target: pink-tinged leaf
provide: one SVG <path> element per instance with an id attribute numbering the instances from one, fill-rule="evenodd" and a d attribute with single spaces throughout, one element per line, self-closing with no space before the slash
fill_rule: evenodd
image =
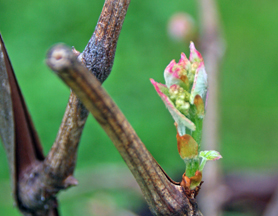
<path id="1" fill-rule="evenodd" d="M 186 69 L 187 67 L 190 63 L 185 54 L 183 53 L 181 53 L 181 57 L 178 63 L 179 65 Z"/>
<path id="2" fill-rule="evenodd" d="M 194 100 L 196 95 L 200 95 L 204 102 L 205 102 L 207 90 L 207 84 L 208 86 L 207 78 L 207 74 L 205 70 L 204 64 L 202 61 L 199 66 L 196 70 L 194 79 L 193 86 L 191 91 L 190 102 L 192 105 L 194 102 Z"/>
<path id="3" fill-rule="evenodd" d="M 186 134 L 186 128 L 188 128 L 193 131 L 197 130 L 196 129 L 196 127 L 194 123 L 187 118 L 181 113 L 177 110 L 172 102 L 163 92 L 166 92 L 164 91 L 168 90 L 166 86 L 160 83 L 155 82 L 153 79 L 150 79 L 150 80 L 158 94 L 161 98 L 168 109 L 174 120 L 177 124 L 177 128 L 180 135 L 182 135 Z"/>
<path id="4" fill-rule="evenodd" d="M 203 58 L 201 54 L 197 51 L 193 42 L 191 42 L 190 45 L 190 55 L 189 59 L 191 63 L 196 62 L 203 62 Z"/>
<path id="5" fill-rule="evenodd" d="M 196 141 L 190 135 L 186 134 L 182 136 L 179 135 L 179 133 L 177 133 L 177 141 L 178 151 L 182 159 L 188 159 L 196 157 L 198 154 L 198 145 Z"/>
<path id="6" fill-rule="evenodd" d="M 166 85 L 168 88 L 172 85 L 175 84 L 179 84 L 181 81 L 179 76 L 179 72 L 181 69 L 180 67 L 176 67 L 177 64 L 176 64 L 175 60 L 172 60 L 165 69 L 164 72 L 164 77 L 166 84 Z"/>
<path id="7" fill-rule="evenodd" d="M 181 58 L 177 64 L 173 59 L 165 69 L 164 72 L 164 76 L 166 84 L 166 85 L 169 89 L 170 87 L 171 86 L 175 84 L 182 86 L 184 86 L 188 91 L 189 86 L 189 82 L 187 77 L 185 73 L 185 69 L 188 67 L 189 67 L 190 62 L 189 61 L 184 53 L 181 53 Z"/>
<path id="8" fill-rule="evenodd" d="M 152 79 L 150 79 L 150 80 L 158 94 L 161 98 L 164 97 L 168 97 L 165 95 L 165 91 L 168 91 L 168 89 L 166 85 L 159 83 L 156 82 Z"/>
<path id="9" fill-rule="evenodd" d="M 173 60 L 166 66 L 168 67 L 166 67 L 164 72 L 167 73 L 171 74 L 169 75 L 176 77 L 174 78 L 179 78 L 179 76 L 177 72 L 179 71 L 173 69 L 173 68 L 177 63 L 176 64 L 175 60 Z"/>

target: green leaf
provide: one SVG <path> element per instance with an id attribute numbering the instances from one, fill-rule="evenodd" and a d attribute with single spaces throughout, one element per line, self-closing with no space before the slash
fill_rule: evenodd
<path id="1" fill-rule="evenodd" d="M 200 159 L 201 157 L 200 167 L 199 165 L 199 170 L 202 171 L 205 165 L 208 160 L 217 160 L 221 158 L 222 158 L 222 157 L 219 152 L 218 152 L 214 150 L 209 150 L 211 151 L 201 151 L 199 154 Z"/>
<path id="2" fill-rule="evenodd" d="M 222 158 L 222 157 L 219 152 L 218 152 L 214 150 L 209 150 L 211 151 L 201 151 L 199 154 L 200 157 L 205 158 L 207 159 L 205 160 L 217 160 L 221 158 Z"/>

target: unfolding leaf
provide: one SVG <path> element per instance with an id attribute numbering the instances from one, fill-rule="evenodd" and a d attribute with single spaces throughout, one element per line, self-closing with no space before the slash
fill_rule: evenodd
<path id="1" fill-rule="evenodd" d="M 194 158 L 195 157 L 198 155 L 198 145 L 197 143 L 190 135 L 186 134 L 182 136 L 179 135 L 179 133 L 177 133 L 177 143 L 178 151 L 182 159 Z"/>
<path id="2" fill-rule="evenodd" d="M 163 93 L 163 91 L 165 92 L 167 88 L 166 85 L 164 85 L 160 83 L 155 82 L 153 79 L 150 79 L 151 82 L 154 86 L 158 94 L 161 98 L 168 109 L 174 120 L 177 124 L 177 128 L 179 132 L 180 135 L 184 135 L 186 132 L 186 127 L 194 131 L 196 128 L 195 124 L 183 115 L 180 111 L 176 109 L 173 103 L 166 94 Z"/>
<path id="3" fill-rule="evenodd" d="M 205 165 L 208 160 L 218 160 L 222 158 L 222 157 L 219 152 L 218 152 L 214 150 L 209 150 L 211 151 L 202 151 L 199 153 L 199 157 L 202 158 L 201 161 L 200 165 L 199 170 L 202 171 Z"/>
<path id="4" fill-rule="evenodd" d="M 189 58 L 190 62 L 203 62 L 203 58 L 201 54 L 197 51 L 193 42 L 191 42 L 190 45 L 190 54 Z"/>
<path id="5" fill-rule="evenodd" d="M 214 150 L 209 150 L 211 151 L 201 151 L 199 155 L 199 156 L 207 159 L 208 160 L 214 160 L 212 161 L 217 160 L 222 158 L 222 157 L 219 152 L 218 152 Z"/>
<path id="6" fill-rule="evenodd" d="M 164 72 L 164 77 L 166 85 L 169 88 L 173 85 L 175 84 L 180 86 L 184 88 L 185 90 L 189 90 L 189 82 L 188 78 L 186 74 L 186 68 L 189 68 L 190 63 L 185 54 L 183 53 L 181 53 L 181 58 L 177 64 L 175 61 L 176 60 L 172 60 L 165 69 Z"/>
<path id="7" fill-rule="evenodd" d="M 207 84 L 208 86 L 207 79 L 207 74 L 205 70 L 204 64 L 202 61 L 196 70 L 194 79 L 193 86 L 191 91 L 190 102 L 192 104 L 194 103 L 194 99 L 196 95 L 200 95 L 204 102 L 205 102 L 207 90 Z"/>

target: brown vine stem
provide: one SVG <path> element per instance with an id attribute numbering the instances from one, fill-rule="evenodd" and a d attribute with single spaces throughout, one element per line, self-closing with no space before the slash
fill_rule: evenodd
<path id="1" fill-rule="evenodd" d="M 91 112 L 110 138 L 130 169 L 138 183 L 153 214 L 158 215 L 202 215 L 198 208 L 197 204 L 194 197 L 187 197 L 184 188 L 174 182 L 168 177 L 148 151 L 122 113 L 117 106 L 102 87 L 100 82 L 78 61 L 70 49 L 58 44 L 48 52 L 47 59 L 47 63 L 50 68 L 55 71 L 60 78 L 75 92 L 87 109 Z"/>
<path id="2" fill-rule="evenodd" d="M 47 170 L 49 175 L 44 176 L 48 179 L 45 180 L 55 187 L 62 188 L 66 188 L 72 185 L 76 185 L 77 181 L 72 177 L 75 166 L 77 150 L 82 131 L 88 115 L 88 111 L 87 110 L 72 91 L 68 103 L 56 140 L 51 149 L 44 163 L 44 170 Z M 111 71 L 115 54 L 117 42 L 128 7 L 130 0 L 106 0 L 93 35 L 89 41 L 83 53 L 78 57 L 87 67 L 98 78 L 101 83 L 107 78 Z"/>

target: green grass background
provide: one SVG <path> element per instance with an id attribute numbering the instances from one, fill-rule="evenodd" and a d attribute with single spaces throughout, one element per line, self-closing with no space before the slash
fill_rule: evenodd
<path id="1" fill-rule="evenodd" d="M 277 169 L 278 109 L 278 75 L 277 53 L 278 47 L 278 21 L 277 17 L 278 1 L 267 0 L 263 1 L 246 0 L 242 1 L 226 0 L 217 0 L 227 49 L 220 72 L 220 141 L 222 158 L 221 163 L 225 172 L 244 168 L 250 170 Z M 103 85 L 119 106 L 149 150 L 170 176 L 183 173 L 184 165 L 177 152 L 173 121 L 148 79 L 153 78 L 159 82 L 163 82 L 163 70 L 172 59 L 178 60 L 181 52 L 188 54 L 189 50 L 186 44 L 174 42 L 168 37 L 166 29 L 168 19 L 176 12 L 183 11 L 190 14 L 198 20 L 197 2 L 193 0 L 146 0 L 136 1 L 132 0 L 119 38 L 113 70 L 109 78 Z M 0 0 L 0 29 L 20 86 L 44 147 L 44 152 L 47 153 L 55 139 L 68 100 L 69 90 L 46 66 L 44 62 L 46 52 L 54 43 L 63 42 L 82 51 L 92 34 L 104 2 L 99 0 L 51 0 L 47 1 L 37 0 Z M 78 155 L 77 172 L 89 172 L 101 164 L 125 165 L 111 142 L 92 117 L 89 117 L 82 138 Z M 8 165 L 3 147 L 0 147 L 0 215 L 19 215 L 16 209 L 12 208 L 12 200 L 10 194 Z M 60 210 L 62 215 L 81 215 L 94 193 L 86 193 L 79 196 L 61 200 Z M 141 202 L 131 195 L 126 198 L 122 191 L 112 190 L 109 193 L 118 198 L 117 204 L 124 207 L 131 208 Z"/>

